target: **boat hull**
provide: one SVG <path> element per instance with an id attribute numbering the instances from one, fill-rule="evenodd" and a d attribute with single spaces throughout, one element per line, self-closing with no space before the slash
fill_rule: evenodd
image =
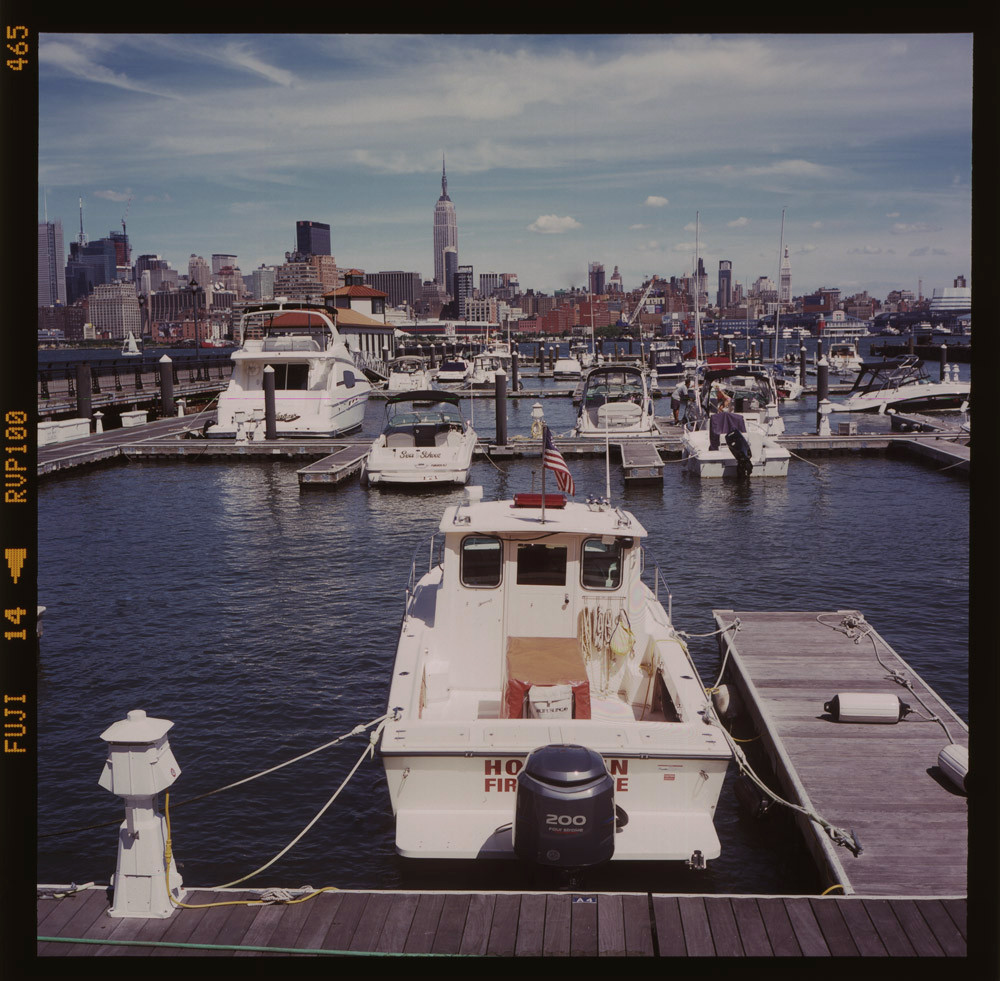
<path id="1" fill-rule="evenodd" d="M 334 438 L 360 429 L 363 424 L 368 394 L 365 390 L 333 403 L 322 393 L 310 398 L 303 392 L 291 398 L 279 396 L 275 399 L 276 431 L 279 438 Z M 220 399 L 218 422 L 207 429 L 206 435 L 211 438 L 235 438 L 243 436 L 256 439 L 263 438 L 265 429 L 264 413 L 265 409 L 263 392 L 228 396 L 224 404 Z M 239 423 L 235 417 L 238 412 L 244 412 L 245 422 Z"/>
<path id="2" fill-rule="evenodd" d="M 716 450 L 709 449 L 709 435 L 707 431 L 700 430 L 685 434 L 682 438 L 685 466 L 688 472 L 702 478 L 736 478 L 738 474 L 738 461 L 726 444 Z M 758 432 L 747 432 L 746 437 L 751 447 L 753 468 L 750 477 L 786 477 L 791 454 L 774 440 Z"/>

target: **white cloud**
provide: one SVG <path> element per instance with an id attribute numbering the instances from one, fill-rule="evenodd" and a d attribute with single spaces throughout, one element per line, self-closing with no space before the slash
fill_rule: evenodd
<path id="1" fill-rule="evenodd" d="M 295 83 L 295 76 L 287 70 L 270 65 L 257 56 L 251 51 L 248 43 L 242 43 L 234 41 L 217 50 L 218 57 L 226 63 L 261 76 L 282 86 L 289 87 Z"/>
<path id="2" fill-rule="evenodd" d="M 649 195 L 644 202 L 646 206 L 655 207 L 661 207 L 666 206 L 669 202 L 667 198 L 655 195 Z"/>
<path id="3" fill-rule="evenodd" d="M 115 202 L 124 202 L 130 200 L 133 196 L 131 190 L 121 192 L 110 190 L 98 191 L 93 192 L 94 196 L 103 199 Z"/>
<path id="4" fill-rule="evenodd" d="M 741 217 L 727 223 L 729 228 L 739 228 L 748 226 L 750 223 L 750 219 L 745 217 Z"/>
<path id="5" fill-rule="evenodd" d="M 896 218 L 900 217 L 900 213 L 898 212 L 888 212 L 890 213 L 886 213 L 886 217 L 889 218 Z"/>
<path id="6" fill-rule="evenodd" d="M 915 223 L 894 223 L 891 229 L 892 234 L 897 235 L 912 234 L 941 231 L 941 226 L 923 222 Z"/>
<path id="7" fill-rule="evenodd" d="M 533 223 L 528 226 L 528 230 L 544 234 L 561 234 L 582 227 L 579 222 L 570 216 L 540 215 Z"/>
<path id="8" fill-rule="evenodd" d="M 643 223 L 637 223 L 629 226 L 629 230 L 632 231 L 644 230 L 650 227 Z"/>

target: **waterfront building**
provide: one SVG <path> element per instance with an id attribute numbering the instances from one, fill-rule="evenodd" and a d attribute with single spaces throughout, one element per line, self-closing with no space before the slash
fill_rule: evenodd
<path id="1" fill-rule="evenodd" d="M 457 254 L 457 219 L 454 206 L 447 192 L 447 179 L 443 157 L 442 162 L 442 193 L 435 206 L 433 232 L 434 270 L 434 281 L 447 287 L 445 268 L 445 249 L 452 248 Z M 448 295 L 455 296 L 450 291 Z"/>
<path id="2" fill-rule="evenodd" d="M 588 276 L 589 290 L 592 295 L 598 296 L 605 294 L 605 270 L 603 264 L 596 262 L 590 262 L 588 269 Z"/>
<path id="3" fill-rule="evenodd" d="M 286 253 L 286 262 L 275 269 L 274 295 L 301 301 L 321 296 L 339 286 L 339 271 L 334 257 L 329 255 L 306 255 L 302 253 Z"/>
<path id="4" fill-rule="evenodd" d="M 301 220 L 296 222 L 296 251 L 304 255 L 331 255 L 331 230 L 330 225 L 322 222 Z"/>
<path id="5" fill-rule="evenodd" d="M 966 284 L 965 278 L 961 276 L 956 278 L 952 287 L 934 288 L 927 311 L 932 314 L 961 314 L 971 312 L 971 289 Z"/>
<path id="6" fill-rule="evenodd" d="M 58 220 L 53 222 L 45 221 L 38 224 L 38 307 L 59 305 L 65 305 L 67 301 L 65 271 L 65 259 L 62 224 Z"/>
<path id="7" fill-rule="evenodd" d="M 275 278 L 276 272 L 275 267 L 263 264 L 258 268 L 252 271 L 250 278 L 250 294 L 254 300 L 260 301 L 272 299 L 275 294 Z"/>
<path id="8" fill-rule="evenodd" d="M 732 262 L 729 260 L 720 260 L 719 264 L 718 281 L 718 287 L 716 305 L 720 310 L 726 310 L 731 306 L 733 297 L 732 294 Z"/>
<path id="9" fill-rule="evenodd" d="M 109 336 L 114 339 L 123 339 L 130 330 L 136 337 L 142 336 L 142 328 L 138 296 L 134 282 L 113 281 L 95 285 L 88 302 L 89 318 L 98 334 Z"/>

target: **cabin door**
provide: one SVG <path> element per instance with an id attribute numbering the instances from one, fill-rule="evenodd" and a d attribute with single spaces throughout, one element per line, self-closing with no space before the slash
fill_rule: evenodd
<path id="1" fill-rule="evenodd" d="M 576 591 L 571 571 L 576 568 L 576 557 L 570 555 L 568 545 L 543 542 L 525 542 L 511 541 L 507 563 L 507 604 L 506 615 L 507 635 L 522 637 L 568 637 L 576 635 Z"/>

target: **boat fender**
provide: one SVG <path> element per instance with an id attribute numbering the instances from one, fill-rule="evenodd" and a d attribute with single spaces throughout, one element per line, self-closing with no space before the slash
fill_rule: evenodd
<path id="1" fill-rule="evenodd" d="M 910 707 L 893 694 L 851 693 L 840 693 L 824 704 L 824 710 L 830 714 L 834 721 L 841 722 L 895 724 L 912 711 Z"/>
<path id="2" fill-rule="evenodd" d="M 768 816 L 774 800 L 762 791 L 749 777 L 744 774 L 738 777 L 734 785 L 735 795 L 740 806 L 749 816 L 756 820 L 761 820 Z"/>
<path id="3" fill-rule="evenodd" d="M 720 685 L 712 696 L 713 703 L 719 716 L 728 720 L 735 718 L 742 711 L 742 705 L 737 691 L 728 685 Z"/>
<path id="4" fill-rule="evenodd" d="M 957 744 L 949 744 L 938 754 L 938 767 L 947 778 L 959 789 L 967 793 L 969 761 L 968 748 Z"/>

